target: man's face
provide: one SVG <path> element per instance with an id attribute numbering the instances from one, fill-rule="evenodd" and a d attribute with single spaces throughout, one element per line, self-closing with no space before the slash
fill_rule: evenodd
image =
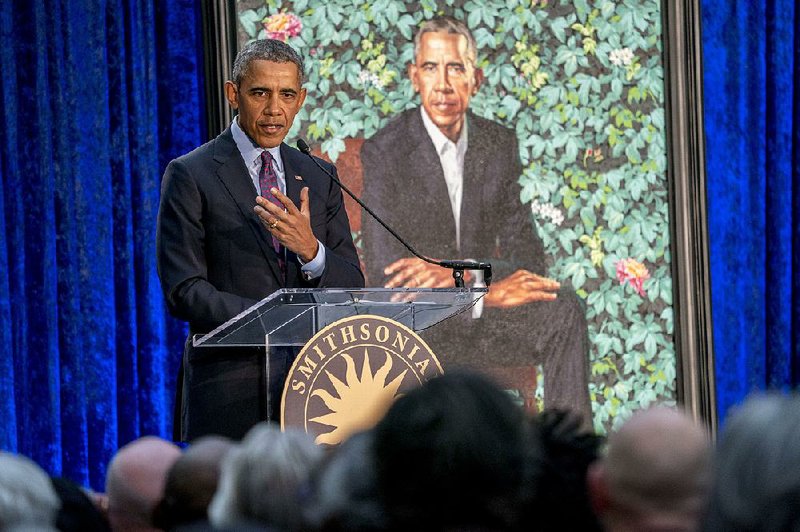
<path id="1" fill-rule="evenodd" d="M 415 64 L 409 65 L 409 75 L 415 91 L 420 93 L 422 104 L 428 115 L 444 134 L 454 142 L 458 139 L 471 96 L 475 94 L 482 80 L 482 72 L 474 67 L 474 58 L 467 57 L 467 39 L 463 35 L 444 32 L 427 32 L 422 35 L 419 48 L 415 60 Z"/>
<path id="2" fill-rule="evenodd" d="M 287 134 L 306 97 L 306 89 L 300 87 L 297 65 L 291 62 L 274 62 L 262 60 L 254 60 L 249 66 L 238 87 L 231 81 L 226 82 L 225 89 L 227 98 L 233 108 L 238 110 L 238 119 L 240 127 L 262 148 L 271 148 L 280 145 Z"/>

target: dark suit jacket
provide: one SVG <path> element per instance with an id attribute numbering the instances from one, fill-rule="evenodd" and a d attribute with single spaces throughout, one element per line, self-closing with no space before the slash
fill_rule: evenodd
<path id="1" fill-rule="evenodd" d="M 521 267 L 543 275 L 545 268 L 543 245 L 532 226 L 530 211 L 520 203 L 518 178 L 522 174 L 515 132 L 495 123 L 468 113 L 468 148 L 465 156 L 463 194 L 461 213 L 461 252 L 456 249 L 455 224 L 442 168 L 433 143 L 424 127 L 419 107 L 404 112 L 363 144 L 361 155 L 364 174 L 364 202 L 420 252 L 435 258 L 488 260 L 493 264 L 494 279 L 502 279 Z M 411 255 L 371 218 L 364 217 L 362 223 L 365 260 L 368 283 L 373 286 L 382 286 L 384 282 L 383 268 L 399 258 Z"/>
<path id="2" fill-rule="evenodd" d="M 181 437 L 185 439 L 212 432 L 238 437 L 251 425 L 264 417 L 263 352 L 191 347 L 191 335 L 209 331 L 278 289 L 285 287 L 362 287 L 364 282 L 339 188 L 302 153 L 284 144 L 280 148 L 285 171 L 287 194 L 298 206 L 302 186 L 309 186 L 311 223 L 314 234 L 326 248 L 326 262 L 323 276 L 310 282 L 304 280 L 296 256 L 288 251 L 285 279 L 281 274 L 277 255 L 271 244 L 271 237 L 253 210 L 257 193 L 229 128 L 215 139 L 191 152 L 170 162 L 163 177 L 157 231 L 158 272 L 169 310 L 175 316 L 189 323 L 190 333 L 184 354 L 181 424 Z M 322 161 L 334 174 L 336 168 Z"/>

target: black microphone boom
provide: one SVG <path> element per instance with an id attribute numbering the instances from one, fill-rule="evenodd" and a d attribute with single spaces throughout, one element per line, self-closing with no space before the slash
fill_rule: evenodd
<path id="1" fill-rule="evenodd" d="M 420 254 L 366 205 L 336 177 L 322 166 L 311 154 L 311 149 L 303 139 L 298 139 L 296 145 L 301 152 L 309 156 L 314 163 L 330 178 L 355 201 L 374 219 L 411 253 L 416 257 L 428 263 L 453 270 L 453 276 L 457 287 L 463 287 L 463 272 L 468 269 L 484 271 L 484 285 L 489 286 L 492 279 L 492 268 L 491 263 L 474 261 L 458 260 L 436 260 Z"/>

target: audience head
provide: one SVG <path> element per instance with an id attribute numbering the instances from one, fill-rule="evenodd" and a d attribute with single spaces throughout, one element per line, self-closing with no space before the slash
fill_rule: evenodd
<path id="1" fill-rule="evenodd" d="M 26 457 L 0 451 L 0 531 L 20 527 L 27 527 L 31 529 L 45 529 L 54 525 L 60 502 L 48 476 L 39 466 Z"/>
<path id="2" fill-rule="evenodd" d="M 525 493 L 528 497 L 524 505 L 523 528 L 542 531 L 579 530 L 586 532 L 601 529 L 592 511 L 586 487 L 586 479 L 589 466 L 597 459 L 601 438 L 587 430 L 580 415 L 563 410 L 546 410 L 531 420 L 531 445 L 540 448 L 537 465 L 534 469 L 536 476 L 531 479 L 532 484 Z"/>
<path id="3" fill-rule="evenodd" d="M 162 499 L 167 472 L 181 455 L 180 448 L 172 443 L 153 436 L 146 436 L 127 444 L 118 451 L 109 465 L 106 480 L 106 490 L 108 498 L 108 517 L 112 530 L 119 531 L 154 530 L 151 515 L 157 503 Z"/>
<path id="4" fill-rule="evenodd" d="M 374 430 L 374 447 L 378 492 L 385 506 L 390 527 L 396 529 L 496 528 L 507 529 L 516 523 L 520 490 L 529 467 L 533 462 L 528 455 L 537 449 L 528 445 L 523 411 L 513 403 L 509 395 L 482 376 L 468 373 L 451 372 L 430 381 L 397 400 Z"/>
<path id="5" fill-rule="evenodd" d="M 603 458 L 591 466 L 588 483 L 594 509 L 606 530 L 617 531 L 692 531 L 697 529 L 706 504 L 711 482 L 712 454 L 710 441 L 707 432 L 686 415 L 676 410 L 664 407 L 655 407 L 636 413 L 616 432 L 609 437 L 607 452 Z"/>
<path id="6" fill-rule="evenodd" d="M 168 530 L 178 525 L 207 519 L 207 509 L 217 489 L 222 463 L 225 456 L 235 445 L 230 439 L 218 436 L 205 436 L 193 442 L 176 461 L 167 474 L 163 498 L 154 511 L 153 521 L 158 527 Z"/>
<path id="7" fill-rule="evenodd" d="M 216 526 L 233 526 L 240 522 L 258 522 L 283 530 L 293 530 L 302 527 L 302 499 L 311 473 L 321 460 L 323 455 L 322 449 L 315 445 L 311 436 L 298 430 L 289 429 L 283 433 L 276 425 L 261 423 L 252 428 L 247 434 L 239 446 L 230 451 L 223 462 L 218 490 L 209 508 L 210 521 Z"/>
<path id="8" fill-rule="evenodd" d="M 372 450 L 373 434 L 371 430 L 353 435 L 330 453 L 316 474 L 313 483 L 314 498 L 307 513 L 309 523 L 317 530 L 328 532 L 350 531 L 357 532 L 384 530 L 386 526 L 383 507 L 375 494 L 376 484 L 373 449 Z"/>
<path id="9" fill-rule="evenodd" d="M 763 532 L 800 530 L 800 429 L 800 396 L 774 394 L 750 398 L 729 416 L 719 442 L 716 459 L 715 476 L 705 530 L 733 530 L 751 532 Z"/>
<path id="10" fill-rule="evenodd" d="M 62 478 L 52 478 L 51 482 L 60 501 L 61 505 L 56 521 L 56 528 L 63 532 L 106 532 L 110 529 L 104 513 L 101 508 L 97 506 L 92 497 L 96 495 L 87 491 L 68 479 Z"/>

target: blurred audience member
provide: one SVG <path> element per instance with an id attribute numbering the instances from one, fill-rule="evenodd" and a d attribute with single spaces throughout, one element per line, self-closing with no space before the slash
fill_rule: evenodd
<path id="1" fill-rule="evenodd" d="M 352 436 L 329 454 L 325 462 L 315 476 L 313 501 L 307 507 L 308 520 L 314 529 L 326 532 L 363 532 L 384 530 L 386 526 L 385 512 L 376 495 L 376 484 L 374 460 L 372 446 L 373 434 L 370 430 Z"/>
<path id="2" fill-rule="evenodd" d="M 91 494 L 70 480 L 62 478 L 52 478 L 51 482 L 59 498 L 61 505 L 57 515 L 56 528 L 63 532 L 105 532 L 111 530 L 102 509 L 96 506 Z"/>
<path id="3" fill-rule="evenodd" d="M 113 531 L 142 531 L 157 530 L 152 523 L 152 512 L 158 502 L 163 498 L 164 488 L 167 472 L 181 455 L 180 448 L 172 443 L 153 436 L 147 436 L 131 442 L 120 449 L 109 464 L 106 480 L 106 491 L 108 498 L 108 518 Z"/>
<path id="4" fill-rule="evenodd" d="M 213 525 L 220 527 L 235 527 L 238 523 L 255 521 L 279 530 L 298 530 L 302 528 L 302 509 L 310 474 L 323 458 L 323 449 L 314 444 L 313 438 L 304 432 L 290 429 L 284 432 L 276 425 L 261 422 L 249 431 L 240 445 L 230 451 L 223 462 L 219 488 L 209 508 L 209 517 Z"/>
<path id="5" fill-rule="evenodd" d="M 33 530 L 50 530 L 56 522 L 56 516 L 60 506 L 60 502 L 47 474 L 36 464 L 26 457 L 0 451 L 0 530 L 24 527 Z"/>
<path id="6" fill-rule="evenodd" d="M 533 488 L 528 490 L 529 499 L 524 504 L 523 530 L 547 531 L 578 530 L 583 532 L 598 531 L 602 529 L 592 511 L 586 486 L 586 480 L 589 467 L 597 458 L 602 439 L 586 429 L 582 418 L 577 413 L 559 410 L 546 410 L 530 420 L 532 429 L 531 445 L 540 448 Z"/>
<path id="7" fill-rule="evenodd" d="M 217 489 L 223 458 L 235 445 L 231 439 L 218 436 L 205 436 L 194 441 L 177 460 L 168 472 L 163 498 L 154 511 L 153 521 L 156 526 L 169 531 L 179 525 L 207 520 L 207 509 Z"/>
<path id="8" fill-rule="evenodd" d="M 530 444 L 522 409 L 515 405 L 508 394 L 480 375 L 457 372 L 451 372 L 430 381 L 397 400 L 374 430 L 374 449 L 378 491 L 386 510 L 389 530 L 508 530 L 517 527 L 523 487 L 530 485 L 528 478 L 535 473 L 530 469 L 537 463 L 531 455 L 539 450 Z"/>
<path id="9" fill-rule="evenodd" d="M 706 505 L 711 483 L 712 454 L 710 441 L 706 431 L 685 414 L 666 407 L 656 407 L 635 413 L 620 429 L 609 437 L 606 456 L 591 466 L 588 483 L 594 509 L 606 531 L 679 532 L 696 531 Z"/>
<path id="10" fill-rule="evenodd" d="M 731 530 L 746 532 L 800 531 L 800 395 L 775 395 L 753 396 L 729 416 L 717 450 L 714 485 L 704 529 L 708 531 Z"/>

